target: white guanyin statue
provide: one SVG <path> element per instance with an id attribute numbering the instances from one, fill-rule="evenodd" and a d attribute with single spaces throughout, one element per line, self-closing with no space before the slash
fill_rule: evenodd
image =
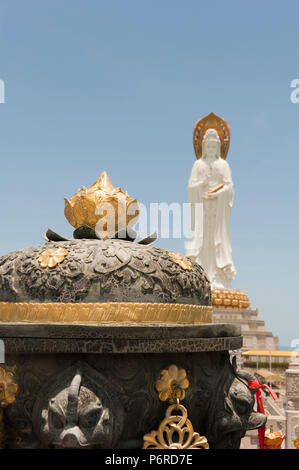
<path id="1" fill-rule="evenodd" d="M 234 278 L 236 273 L 232 258 L 229 232 L 230 216 L 233 203 L 234 191 L 230 168 L 225 159 L 228 150 L 230 133 L 227 122 L 212 113 L 196 122 L 194 132 L 194 145 L 197 158 L 192 169 L 188 185 L 188 195 L 191 206 L 191 231 L 186 254 L 203 267 L 211 283 L 212 289 L 229 289 L 231 282 Z"/>

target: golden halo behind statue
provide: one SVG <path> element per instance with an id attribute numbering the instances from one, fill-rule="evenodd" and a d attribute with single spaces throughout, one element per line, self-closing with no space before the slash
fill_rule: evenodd
<path id="1" fill-rule="evenodd" d="M 200 119 L 195 123 L 194 127 L 194 131 L 193 138 L 194 148 L 197 159 L 201 158 L 202 154 L 202 141 L 205 133 L 207 129 L 212 128 L 216 130 L 219 136 L 221 143 L 221 158 L 225 159 L 227 155 L 230 143 L 230 127 L 228 123 L 222 118 L 211 112 L 210 114 Z"/>

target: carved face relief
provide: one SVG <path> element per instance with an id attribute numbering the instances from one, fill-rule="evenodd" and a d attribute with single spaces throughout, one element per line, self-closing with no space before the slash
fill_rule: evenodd
<path id="1" fill-rule="evenodd" d="M 37 399 L 34 410 L 34 425 L 42 443 L 49 447 L 60 448 L 88 448 L 92 447 L 103 448 L 111 448 L 120 436 L 123 424 L 123 411 L 115 392 L 103 376 L 86 364 L 80 363 L 77 370 L 72 367 L 58 376 L 52 385 L 48 386 L 48 393 L 41 393 Z"/>

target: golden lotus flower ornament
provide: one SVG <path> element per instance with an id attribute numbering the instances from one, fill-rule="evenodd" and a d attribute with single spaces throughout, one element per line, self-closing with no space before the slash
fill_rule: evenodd
<path id="1" fill-rule="evenodd" d="M 69 253 L 67 249 L 61 248 L 55 248 L 53 249 L 49 249 L 42 252 L 39 257 L 38 260 L 39 263 L 42 268 L 52 268 L 62 262 Z"/>
<path id="2" fill-rule="evenodd" d="M 18 386 L 14 381 L 14 372 L 10 370 L 7 370 L 1 367 L 0 368 L 0 406 L 3 407 L 7 406 L 15 402 L 16 397 L 15 397 L 18 391 Z"/>
<path id="3" fill-rule="evenodd" d="M 173 364 L 161 372 L 161 378 L 157 381 L 155 386 L 161 401 L 177 402 L 168 407 L 166 411 L 165 417 L 159 426 L 158 430 L 151 431 L 143 437 L 144 440 L 143 449 L 208 449 L 209 445 L 205 436 L 201 436 L 194 430 L 191 422 L 188 418 L 187 409 L 179 401 L 185 397 L 185 391 L 189 386 L 189 381 L 187 378 L 185 370 Z"/>
<path id="4" fill-rule="evenodd" d="M 140 210 L 137 201 L 130 196 L 119 187 L 114 187 L 108 176 L 107 172 L 104 170 L 94 184 L 88 188 L 82 186 L 71 199 L 65 199 L 65 215 L 70 224 L 77 229 L 83 225 L 86 225 L 95 230 L 103 240 L 107 239 L 130 226 L 133 226 L 137 221 Z"/>
<path id="5" fill-rule="evenodd" d="M 187 270 L 191 271 L 193 266 L 192 267 L 192 262 L 186 257 L 178 253 L 172 252 L 173 251 L 168 251 L 169 254 L 173 261 L 185 270 Z"/>
<path id="6" fill-rule="evenodd" d="M 185 396 L 185 391 L 189 386 L 189 382 L 186 376 L 186 371 L 183 369 L 179 369 L 176 365 L 172 365 L 167 368 L 161 372 L 162 378 L 156 382 L 156 389 L 159 395 L 159 399 L 162 401 L 166 401 L 168 400 L 174 402 L 178 399 L 184 400 Z"/>

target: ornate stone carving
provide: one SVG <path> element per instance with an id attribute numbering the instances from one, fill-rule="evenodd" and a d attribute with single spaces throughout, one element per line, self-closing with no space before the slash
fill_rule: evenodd
<path id="1" fill-rule="evenodd" d="M 288 374 L 287 377 L 286 386 L 286 390 L 287 396 L 295 398 L 295 397 L 299 399 L 299 368 L 298 370 L 298 375 L 292 374 Z"/>
<path id="2" fill-rule="evenodd" d="M 254 400 L 254 391 L 247 388 L 247 378 L 240 377 L 241 371 L 235 372 L 230 363 L 228 353 L 224 352 L 174 353 L 169 354 L 81 354 L 85 359 L 81 368 L 82 378 L 78 402 L 80 410 L 85 410 L 80 394 L 84 392 L 92 403 L 96 403 L 96 397 L 102 402 L 103 412 L 107 409 L 112 420 L 110 431 L 102 439 L 102 430 L 95 441 L 82 427 L 79 419 L 77 426 L 85 435 L 89 445 L 97 447 L 110 446 L 114 448 L 141 448 L 143 444 L 143 436 L 158 428 L 165 415 L 165 402 L 159 401 L 155 385 L 160 376 L 160 372 L 170 364 L 175 363 L 179 369 L 185 369 L 190 383 L 183 403 L 195 431 L 207 438 L 210 448 L 239 448 L 240 440 L 248 429 L 257 428 L 265 424 L 266 416 L 253 412 Z M 17 380 L 20 391 L 15 402 L 5 410 L 9 448 L 43 448 L 55 445 L 61 446 L 64 437 L 58 437 L 66 430 L 67 426 L 57 431 L 49 425 L 49 402 L 54 397 L 54 403 L 61 403 L 63 411 L 68 402 L 68 394 L 70 386 L 78 370 L 78 365 L 74 360 L 75 356 L 70 354 L 32 354 L 8 357 L 10 361 L 17 364 Z M 63 445 L 73 447 L 77 435 L 67 438 Z M 113 442 L 109 440 L 110 432 L 114 435 Z"/>
<path id="3" fill-rule="evenodd" d="M 6 323 L 0 322 L 0 337 L 4 339 L 7 354 L 16 354 L 20 355 L 36 353 L 37 355 L 46 354 L 95 353 L 99 354 L 114 353 L 148 353 L 178 353 L 235 350 L 242 347 L 242 339 L 240 326 L 235 325 L 197 324 L 147 324 L 117 323 L 85 325 L 69 323 L 63 324 L 14 323 Z"/>
<path id="4" fill-rule="evenodd" d="M 217 403 L 217 407 L 213 407 L 205 392 L 201 397 L 202 405 L 206 410 L 206 425 L 204 432 L 211 447 L 220 449 L 227 448 L 235 449 L 240 447 L 240 442 L 247 430 L 257 429 L 265 425 L 267 418 L 263 414 L 253 411 L 255 400 L 255 390 L 248 389 L 248 380 L 254 379 L 254 376 L 243 370 L 237 370 L 234 363 L 233 370 L 235 374 L 231 375 L 230 371 L 226 369 L 226 374 L 219 371 L 218 378 L 214 377 L 215 383 L 214 382 L 215 390 L 214 399 Z"/>
<path id="5" fill-rule="evenodd" d="M 40 441 L 49 447 L 62 448 L 83 448 L 90 447 L 111 448 L 120 437 L 123 427 L 124 411 L 114 388 L 101 374 L 83 362 L 79 362 L 78 364 L 62 372 L 43 388 L 36 400 L 33 413 L 33 424 Z"/>
<path id="6" fill-rule="evenodd" d="M 194 262 L 191 270 L 186 270 L 174 261 L 167 251 L 157 247 L 148 246 L 121 240 L 71 240 L 73 241 L 49 242 L 43 246 L 28 248 L 10 254 L 0 258 L 0 301 L 37 302 L 105 302 L 110 301 L 124 302 L 128 301 L 139 302 L 183 303 L 188 304 L 211 305 L 210 285 L 202 268 Z M 37 260 L 44 250 L 61 248 L 70 252 L 63 262 L 50 269 L 45 269 L 40 266 Z"/>

